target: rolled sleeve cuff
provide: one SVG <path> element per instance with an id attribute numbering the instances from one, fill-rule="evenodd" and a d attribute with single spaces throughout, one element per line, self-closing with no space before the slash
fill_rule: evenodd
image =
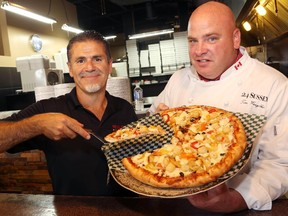
<path id="1" fill-rule="evenodd" d="M 228 186 L 234 189 L 240 193 L 244 199 L 249 209 L 260 210 L 271 210 L 272 206 L 272 202 L 271 198 L 267 192 L 261 185 L 246 174 L 244 173 L 245 174 L 238 175 L 233 178 L 228 182 Z"/>

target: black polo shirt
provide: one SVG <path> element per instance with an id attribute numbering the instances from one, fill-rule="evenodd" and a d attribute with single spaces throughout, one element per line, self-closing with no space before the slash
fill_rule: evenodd
<path id="1" fill-rule="evenodd" d="M 106 159 L 101 149 L 102 143 L 93 137 L 89 141 L 79 136 L 74 139 L 63 139 L 59 141 L 54 141 L 49 139 L 43 135 L 41 135 L 20 144 L 7 151 L 12 153 L 35 149 L 43 150 L 46 157 L 49 173 L 52 181 L 53 189 L 55 194 L 70 195 L 86 195 L 109 196 L 127 196 L 133 194 L 117 184 L 112 177 L 108 179 L 108 168 Z M 70 93 L 59 97 L 40 101 L 13 115 L 5 120 L 16 121 L 39 113 L 56 112 L 65 114 L 83 123 L 85 128 L 91 129 L 97 134 L 103 137 L 116 129 L 138 119 L 131 104 L 120 98 L 112 96 L 106 91 L 106 96 L 108 103 L 106 110 L 101 121 L 93 114 L 84 108 L 79 102 L 76 96 L 75 87 Z"/>

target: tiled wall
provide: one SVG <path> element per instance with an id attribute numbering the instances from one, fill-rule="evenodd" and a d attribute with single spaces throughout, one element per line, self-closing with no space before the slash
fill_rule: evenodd
<path id="1" fill-rule="evenodd" d="M 0 154 L 0 192 L 13 193 L 19 193 L 42 194 L 51 194 L 52 190 L 51 181 L 47 170 L 47 166 L 45 157 L 42 151 L 35 150 L 33 151 L 25 152 L 17 154 L 10 154 L 4 153 Z"/>
<path id="2" fill-rule="evenodd" d="M 40 151 L 33 151 L 25 152 L 17 154 L 8 154 L 4 153 L 0 154 L 0 192 L 26 193 L 43 194 L 48 194 L 52 193 L 52 189 L 51 182 L 50 178 L 48 174 L 46 160 L 44 154 Z M 7 95 L 15 95 L 15 91 L 22 88 L 21 85 L 21 79 L 20 75 L 15 68 L 4 67 L 0 67 L 0 111 L 6 111 L 8 106 L 6 102 L 7 102 Z M 11 97 L 10 100 L 14 100 Z"/>

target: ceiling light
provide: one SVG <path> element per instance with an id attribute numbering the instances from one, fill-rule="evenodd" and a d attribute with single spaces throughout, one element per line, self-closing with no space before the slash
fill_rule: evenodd
<path id="1" fill-rule="evenodd" d="M 53 19 L 46 17 L 43 16 L 29 11 L 26 8 L 16 4 L 10 3 L 7 1 L 3 1 L 1 4 L 1 8 L 8 11 L 33 19 L 39 21 L 49 24 L 57 23 L 57 21 Z"/>
<path id="2" fill-rule="evenodd" d="M 243 24 L 243 26 L 246 31 L 250 31 L 252 29 L 250 23 L 247 21 L 246 20 Z"/>
<path id="3" fill-rule="evenodd" d="M 110 35 L 112 36 L 107 36 L 103 37 L 107 40 L 114 39 L 118 36 L 114 35 Z"/>
<path id="4" fill-rule="evenodd" d="M 78 34 L 82 32 L 83 32 L 83 30 L 73 27 L 70 26 L 66 24 L 63 24 L 61 28 L 63 30 L 74 33 Z"/>
<path id="5" fill-rule="evenodd" d="M 127 36 L 130 38 L 128 39 L 136 39 L 149 37 L 161 35 L 165 34 L 169 34 L 174 32 L 174 29 L 165 29 L 167 30 L 162 30 L 149 32 L 137 34 Z"/>
<path id="6" fill-rule="evenodd" d="M 78 34 L 82 32 L 84 32 L 84 30 L 69 26 L 70 25 L 64 24 L 63 24 L 61 28 L 63 30 L 74 33 Z M 110 35 L 112 36 L 109 36 L 103 37 L 107 40 L 114 39 L 118 36 L 114 35 Z"/>
<path id="7" fill-rule="evenodd" d="M 259 5 L 255 8 L 257 12 L 260 16 L 264 16 L 267 12 L 265 8 L 261 5 Z"/>

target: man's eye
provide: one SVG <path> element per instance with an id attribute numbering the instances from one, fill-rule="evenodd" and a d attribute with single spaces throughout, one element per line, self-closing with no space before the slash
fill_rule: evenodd
<path id="1" fill-rule="evenodd" d="M 215 42 L 217 39 L 216 37 L 210 37 L 209 39 L 208 37 L 208 41 L 211 43 Z"/>
<path id="2" fill-rule="evenodd" d="M 97 62 L 102 61 L 102 58 L 98 57 L 93 59 L 95 60 L 93 61 Z"/>
<path id="3" fill-rule="evenodd" d="M 84 60 L 83 59 L 79 59 L 75 62 L 79 64 L 85 63 L 84 62 Z"/>
<path id="4" fill-rule="evenodd" d="M 197 40 L 190 39 L 189 41 L 188 39 L 188 43 L 192 44 L 196 44 L 197 42 Z"/>

